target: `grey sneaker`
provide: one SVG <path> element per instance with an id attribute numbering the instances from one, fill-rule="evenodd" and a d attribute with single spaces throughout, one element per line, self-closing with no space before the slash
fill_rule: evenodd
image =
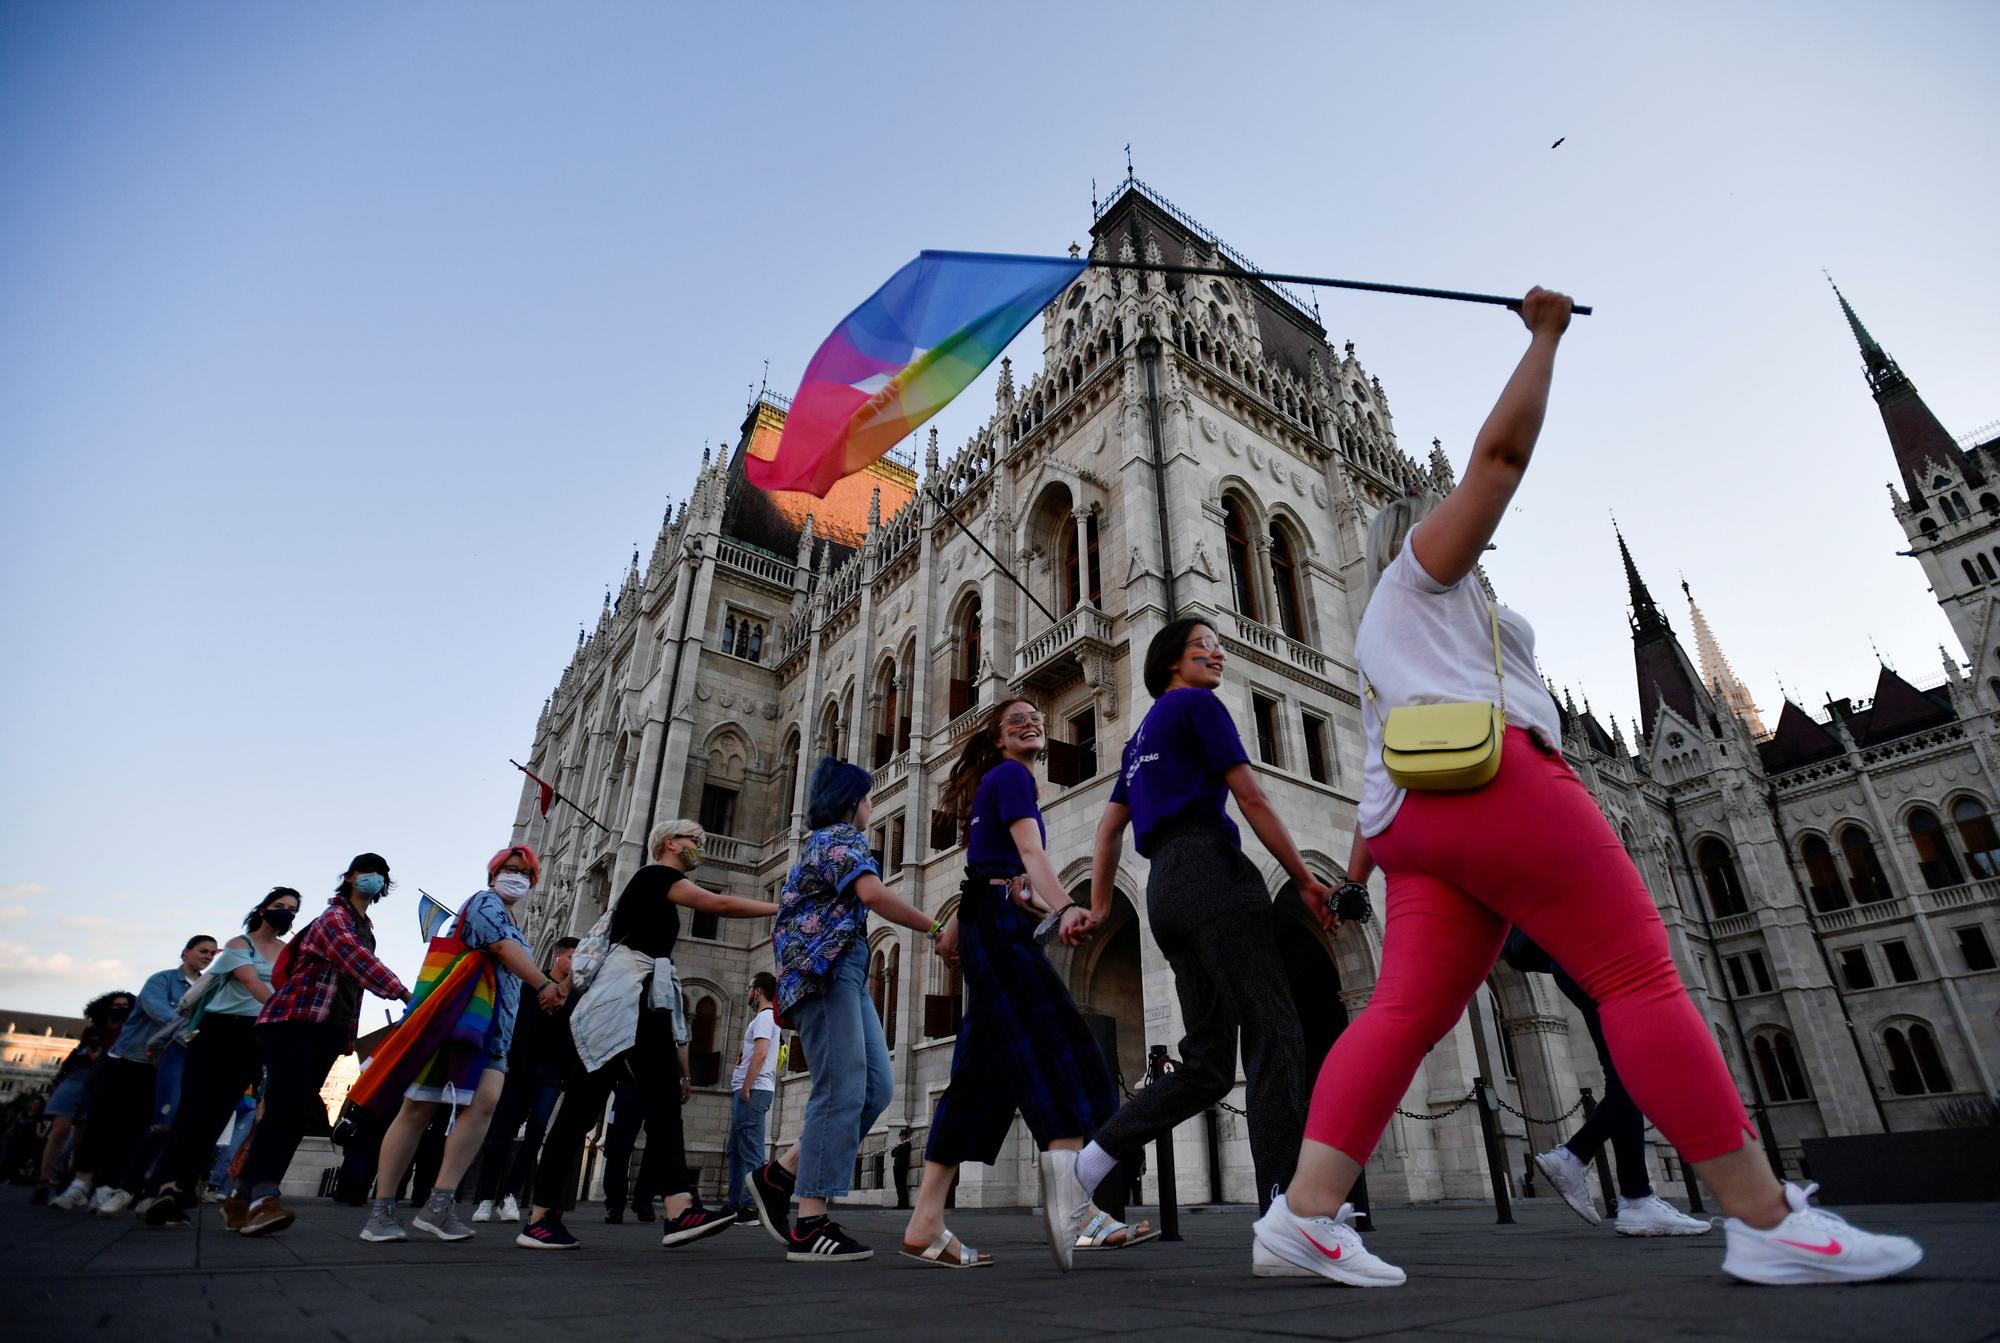
<path id="1" fill-rule="evenodd" d="M 407 1240 L 406 1230 L 397 1218 L 392 1207 L 377 1203 L 372 1209 L 370 1218 L 360 1233 L 360 1239 L 367 1242 L 398 1242 Z"/>
<path id="2" fill-rule="evenodd" d="M 412 1217 L 412 1226 L 450 1243 L 471 1238 L 476 1234 L 457 1214 L 455 1202 L 434 1197 L 427 1201 L 423 1209 Z"/>

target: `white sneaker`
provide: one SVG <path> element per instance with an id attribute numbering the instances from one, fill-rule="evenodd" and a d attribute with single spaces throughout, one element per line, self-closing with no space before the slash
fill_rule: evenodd
<path id="1" fill-rule="evenodd" d="M 134 1196 L 129 1192 L 119 1188 L 100 1192 L 106 1195 L 101 1201 L 93 1197 L 92 1211 L 101 1217 L 114 1217 L 125 1213 L 133 1202 Z"/>
<path id="2" fill-rule="evenodd" d="M 1253 1277 L 1297 1276 L 1301 1271 L 1354 1287 L 1385 1287 L 1403 1285 L 1407 1274 L 1366 1250 L 1353 1224 L 1352 1204 L 1343 1204 L 1336 1216 L 1299 1218 L 1289 1210 L 1284 1194 L 1275 1197 L 1270 1208 L 1254 1225 Z"/>
<path id="3" fill-rule="evenodd" d="M 1787 1182 L 1784 1187 L 1791 1214 L 1772 1230 L 1758 1230 L 1735 1218 L 1724 1219 L 1727 1250 L 1722 1269 L 1739 1280 L 1768 1285 L 1787 1285 L 1878 1280 L 1900 1274 L 1922 1261 L 1923 1248 L 1910 1238 L 1872 1233 L 1853 1226 L 1832 1211 L 1809 1206 L 1808 1199 L 1818 1185 L 1798 1186 Z"/>
<path id="4" fill-rule="evenodd" d="M 69 1186 L 62 1194 L 51 1200 L 49 1207 L 67 1211 L 76 1211 L 89 1207 L 93 1196 L 90 1187 L 81 1180 L 73 1180 Z"/>
<path id="5" fill-rule="evenodd" d="M 1067 1274 L 1072 1268 L 1076 1242 L 1092 1205 L 1089 1192 L 1084 1189 L 1076 1173 L 1078 1152 L 1069 1150 L 1050 1150 L 1041 1153 L 1038 1164 L 1041 1199 L 1050 1250 L 1059 1270 Z"/>
<path id="6" fill-rule="evenodd" d="M 1619 1199 L 1615 1227 L 1617 1234 L 1625 1236 L 1684 1236 L 1705 1234 L 1713 1228 L 1709 1221 L 1682 1212 L 1656 1195 L 1649 1195 L 1637 1200 Z"/>
<path id="7" fill-rule="evenodd" d="M 1601 1215 L 1590 1197 L 1589 1180 L 1589 1167 L 1566 1148 L 1560 1147 L 1534 1157 L 1534 1163 L 1565 1203 L 1587 1223 L 1594 1226 L 1601 1224 Z"/>
<path id="8" fill-rule="evenodd" d="M 506 1196 L 496 1216 L 499 1221 L 509 1223 L 518 1223 L 521 1219 L 521 1211 L 516 1197 L 510 1194 Z"/>
<path id="9" fill-rule="evenodd" d="M 470 1219 L 474 1223 L 487 1223 L 492 1221 L 494 1216 L 494 1205 L 491 1199 L 480 1201 Z"/>
<path id="10" fill-rule="evenodd" d="M 92 1192 L 84 1211 L 94 1214 L 101 1212 L 117 1190 L 109 1186 L 98 1186 Z"/>

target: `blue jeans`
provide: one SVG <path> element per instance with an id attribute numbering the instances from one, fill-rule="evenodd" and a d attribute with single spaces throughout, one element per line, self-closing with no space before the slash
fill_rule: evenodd
<path id="1" fill-rule="evenodd" d="M 833 1198 L 849 1192 L 861 1140 L 885 1111 L 894 1093 L 891 1066 L 883 1031 L 865 987 L 866 943 L 857 940 L 847 951 L 824 992 L 800 1000 L 792 1010 L 813 1083 L 802 1121 L 796 1191 L 800 1198 Z"/>
<path id="2" fill-rule="evenodd" d="M 753 1089 L 747 1103 L 739 1092 L 732 1092 L 731 1125 L 727 1151 L 727 1182 L 725 1198 L 728 1207 L 740 1209 L 752 1207 L 746 1180 L 750 1172 L 763 1164 L 766 1117 L 775 1093 L 770 1090 Z"/>

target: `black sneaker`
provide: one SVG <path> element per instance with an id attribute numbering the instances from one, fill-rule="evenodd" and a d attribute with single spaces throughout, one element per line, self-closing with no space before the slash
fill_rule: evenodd
<path id="1" fill-rule="evenodd" d="M 761 1221 L 755 1208 L 747 1206 L 735 1211 L 734 1216 L 736 1223 L 740 1225 L 749 1225 L 756 1226 L 761 1225 Z"/>
<path id="2" fill-rule="evenodd" d="M 150 1228 L 185 1228 L 191 1224 L 177 1195 L 167 1193 L 152 1200 L 143 1216 L 144 1223 Z"/>
<path id="3" fill-rule="evenodd" d="M 634 1220 L 639 1223 L 649 1224 L 655 1221 L 655 1213 L 653 1204 L 650 1199 L 636 1200 L 633 1206 Z"/>
<path id="4" fill-rule="evenodd" d="M 607 1208 L 603 1217 L 604 1223 L 615 1225 L 624 1223 L 623 1209 L 617 1209 Z"/>
<path id="5" fill-rule="evenodd" d="M 856 1241 L 831 1219 L 823 1217 L 803 1219 L 788 1240 L 787 1260 L 793 1262 L 823 1263 L 856 1262 L 871 1259 L 874 1251 Z"/>
<path id="6" fill-rule="evenodd" d="M 789 1248 L 791 1227 L 789 1209 L 796 1178 L 774 1161 L 752 1171 L 750 1178 L 754 1210 L 761 1225 L 773 1239 Z"/>
<path id="7" fill-rule="evenodd" d="M 735 1224 L 735 1217 L 718 1212 L 691 1206 L 680 1216 L 665 1220 L 662 1246 L 674 1246 L 699 1240 L 727 1230 Z"/>
<path id="8" fill-rule="evenodd" d="M 531 1222 L 516 1236 L 516 1245 L 524 1248 L 550 1250 L 574 1250 L 580 1248 L 581 1242 L 569 1233 L 557 1217 L 551 1216 L 538 1221 Z"/>

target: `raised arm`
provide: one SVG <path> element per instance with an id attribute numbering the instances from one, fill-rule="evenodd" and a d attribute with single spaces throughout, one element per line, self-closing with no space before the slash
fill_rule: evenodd
<path id="1" fill-rule="evenodd" d="M 1223 778 L 1247 823 L 1297 885 L 1301 897 L 1308 909 L 1323 926 L 1332 926 L 1328 905 L 1330 890 L 1307 869 L 1290 835 L 1256 779 L 1252 766 L 1246 761 L 1233 766 L 1224 773 Z"/>
<path id="2" fill-rule="evenodd" d="M 1125 832 L 1130 820 L 1130 809 L 1125 803 L 1109 802 L 1101 816 L 1094 839 L 1091 878 L 1091 914 L 1093 923 L 1101 923 L 1109 917 L 1114 890 L 1114 875 L 1121 859 Z"/>
<path id="3" fill-rule="evenodd" d="M 710 891 L 686 880 L 674 882 L 669 897 L 673 902 L 699 911 L 713 913 L 723 917 L 742 918 L 772 917 L 777 913 L 777 906 L 772 903 Z"/>
<path id="4" fill-rule="evenodd" d="M 1488 545 L 1525 473 L 1545 417 L 1557 345 L 1570 320 L 1572 303 L 1567 295 L 1535 287 L 1523 298 L 1519 312 L 1532 337 L 1529 345 L 1478 434 L 1463 478 L 1412 534 L 1413 553 L 1426 572 L 1439 583 L 1451 586 L 1469 574 Z"/>

